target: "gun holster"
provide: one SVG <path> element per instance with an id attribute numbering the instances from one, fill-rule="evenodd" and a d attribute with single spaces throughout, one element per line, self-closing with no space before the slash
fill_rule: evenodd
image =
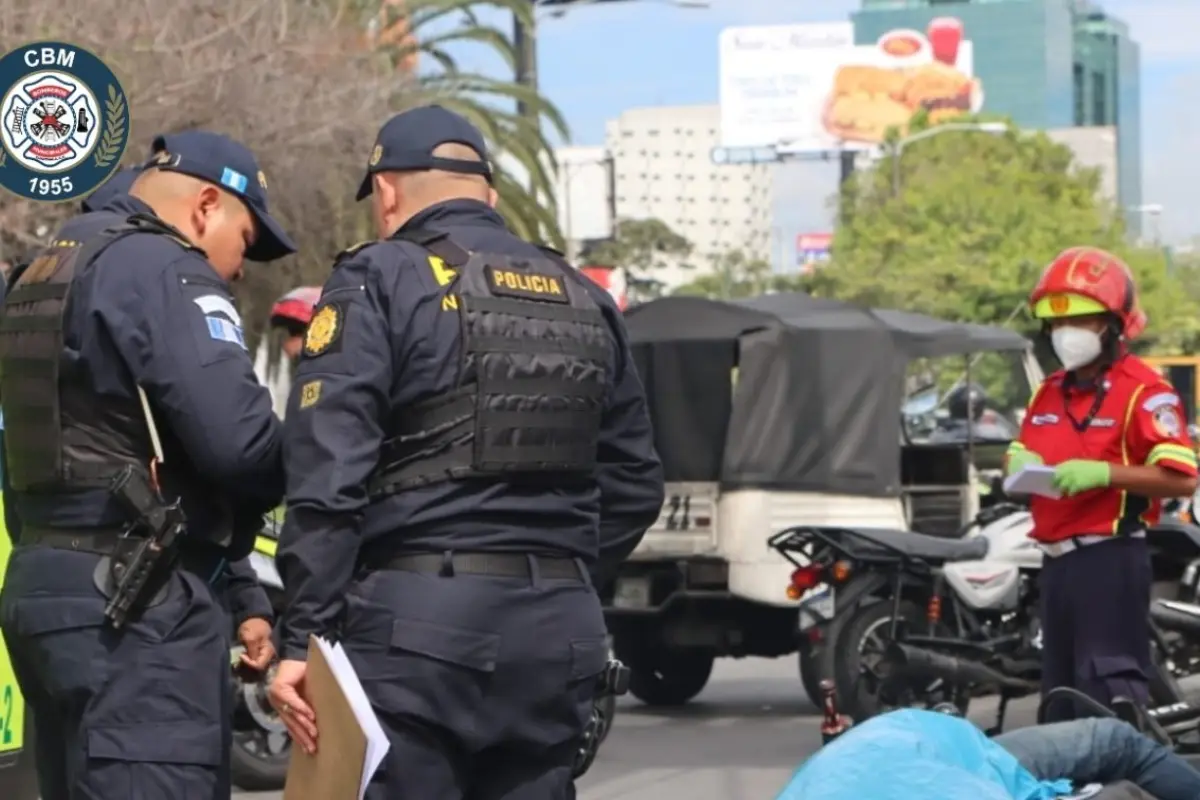
<path id="1" fill-rule="evenodd" d="M 116 552 L 111 556 L 103 556 L 98 563 L 93 573 L 93 581 L 96 588 L 106 599 L 111 600 L 115 594 L 120 580 L 126 566 L 131 549 L 123 538 L 119 544 Z M 149 601 L 142 608 L 148 609 L 164 603 L 169 593 L 169 583 L 164 580 L 157 586 Z"/>
<path id="2" fill-rule="evenodd" d="M 577 779 L 585 774 L 591 767 L 613 721 L 611 717 L 605 710 L 605 700 L 627 694 L 631 672 L 623 663 L 615 659 L 610 659 L 603 670 L 597 678 L 596 691 L 590 717 L 582 735 L 573 768 L 573 778 Z"/>

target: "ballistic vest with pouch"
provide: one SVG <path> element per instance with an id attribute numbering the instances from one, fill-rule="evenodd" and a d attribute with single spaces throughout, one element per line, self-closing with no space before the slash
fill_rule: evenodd
<path id="1" fill-rule="evenodd" d="M 84 241 L 57 240 L 25 269 L 6 295 L 0 327 L 0 393 L 6 425 L 4 441 L 11 486 L 18 491 L 54 492 L 108 487 L 113 477 L 128 463 L 146 468 L 152 449 L 140 401 L 100 396 L 90 390 L 76 362 L 78 354 L 65 346 L 65 315 L 77 276 L 107 248 L 126 236 L 141 232 L 170 236 L 191 250 L 191 245 L 162 221 L 147 215 L 136 215 Z"/>
<path id="2" fill-rule="evenodd" d="M 461 352 L 454 389 L 393 412 L 378 467 L 369 484 L 370 494 L 376 498 L 417 486 L 448 480 L 476 478 L 510 481 L 535 479 L 541 484 L 555 485 L 590 479 L 595 471 L 600 427 L 610 385 L 613 344 L 603 313 L 567 266 L 548 255 L 530 258 L 464 250 L 443 234 L 426 231 L 403 232 L 397 237 L 420 245 L 455 271 L 455 278 L 445 289 L 444 301 L 460 320 Z"/>

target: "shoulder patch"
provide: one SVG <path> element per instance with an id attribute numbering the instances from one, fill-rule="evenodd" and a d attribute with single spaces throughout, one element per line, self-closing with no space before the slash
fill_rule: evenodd
<path id="1" fill-rule="evenodd" d="M 335 258 L 335 262 L 339 262 L 345 259 L 352 257 L 362 250 L 371 245 L 377 242 L 374 240 L 367 240 L 355 244 L 339 252 Z"/>
<path id="2" fill-rule="evenodd" d="M 565 304 L 570 302 L 563 282 L 565 277 L 561 274 L 538 273 L 530 271 L 500 268 L 489 265 L 485 269 L 488 280 L 488 286 L 493 294 L 527 300 Z"/>
<path id="3" fill-rule="evenodd" d="M 320 356 L 330 350 L 342 333 L 342 313 L 340 307 L 335 303 L 329 303 L 317 309 L 306 331 L 303 348 L 304 354 L 310 357 Z"/>
<path id="4" fill-rule="evenodd" d="M 1178 406 L 1180 402 L 1178 395 L 1172 391 L 1167 391 L 1158 393 L 1150 397 L 1143 403 L 1142 407 L 1144 410 L 1152 412 L 1164 406 Z"/>
<path id="5" fill-rule="evenodd" d="M 1169 439 L 1177 439 L 1183 434 L 1183 422 L 1173 406 L 1167 405 L 1161 405 L 1152 414 L 1152 424 L 1159 435 Z"/>
<path id="6" fill-rule="evenodd" d="M 198 307 L 204 316 L 204 321 L 211 339 L 236 345 L 244 350 L 248 349 L 245 342 L 242 320 L 239 313 L 228 298 L 219 294 L 210 293 L 193 298 L 192 302 Z"/>

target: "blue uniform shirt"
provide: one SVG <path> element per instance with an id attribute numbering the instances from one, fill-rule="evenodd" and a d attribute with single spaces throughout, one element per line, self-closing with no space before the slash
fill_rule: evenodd
<path id="1" fill-rule="evenodd" d="M 285 421 L 285 458 L 288 474 L 288 512 L 277 558 L 287 591 L 287 613 L 281 627 L 285 658 L 304 659 L 308 634 L 328 631 L 341 611 L 343 593 L 353 576 L 361 544 L 387 539 L 411 551 L 502 551 L 577 556 L 593 567 L 618 563 L 630 553 L 662 508 L 662 466 L 655 452 L 644 392 L 633 365 L 620 313 L 605 290 L 586 284 L 609 322 L 617 355 L 599 445 L 595 486 L 587 488 L 536 489 L 490 480 L 449 481 L 404 491 L 370 503 L 365 485 L 376 466 L 391 411 L 452 389 L 459 363 L 460 323 L 457 312 L 442 305 L 448 275 L 419 245 L 391 240 L 370 245 L 341 261 L 325 285 L 322 301 L 337 301 L 342 313 L 334 342 L 321 356 L 301 358 Z M 446 231 L 461 248 L 544 258 L 542 251 L 510 234 L 499 215 L 483 203 L 455 199 L 432 207 L 415 216 L 405 228 Z"/>
<path id="2" fill-rule="evenodd" d="M 137 404 L 136 385 L 140 384 L 148 395 L 164 447 L 165 465 L 160 475 L 166 495 L 181 497 L 191 532 L 199 538 L 223 538 L 231 529 L 238 532 L 241 545 L 261 527 L 261 515 L 275 506 L 282 495 L 281 430 L 267 390 L 259 384 L 242 337 L 241 323 L 228 286 L 201 255 L 164 236 L 136 233 L 109 247 L 77 276 L 65 317 L 65 356 L 96 394 L 118 396 Z M 25 524 L 67 527 L 120 525 L 128 516 L 104 489 L 46 495 L 8 491 L 6 498 Z M 151 208 L 135 198 L 122 194 L 100 211 L 69 220 L 57 235 L 59 239 L 83 241 L 137 213 L 152 213 Z"/>

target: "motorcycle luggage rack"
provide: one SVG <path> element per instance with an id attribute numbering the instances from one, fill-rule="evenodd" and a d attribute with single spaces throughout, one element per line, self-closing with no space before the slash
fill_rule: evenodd
<path id="1" fill-rule="evenodd" d="M 814 562 L 821 546 L 864 564 L 880 565 L 893 567 L 899 564 L 927 566 L 925 561 L 886 541 L 869 536 L 856 529 L 840 526 L 826 526 L 802 525 L 786 529 L 768 538 L 768 545 L 797 567 L 803 566 L 791 554 L 797 552 Z M 845 541 L 842 536 L 863 544 L 863 550 L 856 549 L 852 543 Z"/>

